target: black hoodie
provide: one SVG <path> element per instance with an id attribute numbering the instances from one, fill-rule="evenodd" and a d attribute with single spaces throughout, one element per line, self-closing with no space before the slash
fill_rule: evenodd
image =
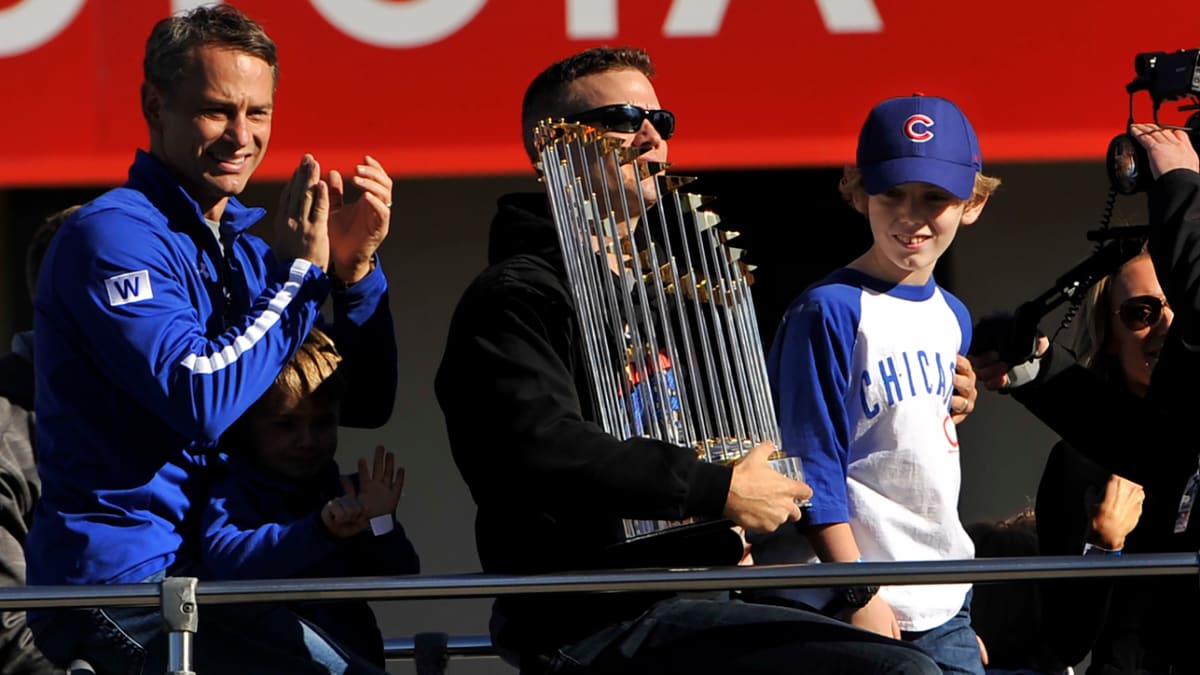
<path id="1" fill-rule="evenodd" d="M 742 552 L 740 543 L 727 527 L 702 528 L 703 535 L 670 538 L 671 544 L 622 545 L 622 518 L 669 519 L 721 517 L 731 477 L 730 467 L 699 461 L 693 450 L 644 437 L 621 441 L 598 426 L 587 393 L 589 386 L 577 321 L 553 223 L 548 218 L 544 193 L 502 196 L 490 231 L 489 265 L 466 290 L 452 318 L 445 352 L 435 383 L 453 455 L 477 505 L 476 542 L 484 572 L 518 574 L 642 566 L 734 564 Z M 497 606 L 506 626 L 492 637 L 510 649 L 550 653 L 609 624 L 637 616 L 660 596 L 619 594 L 577 596 L 555 595 L 503 598 Z"/>

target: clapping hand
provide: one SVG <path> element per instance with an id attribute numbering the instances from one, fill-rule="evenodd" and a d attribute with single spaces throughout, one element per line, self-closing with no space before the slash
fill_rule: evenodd
<path id="1" fill-rule="evenodd" d="M 365 530 L 369 525 L 369 518 L 366 514 L 366 509 L 353 494 L 351 489 L 351 493 L 332 499 L 326 503 L 321 512 L 322 523 L 332 535 L 343 538 L 353 536 Z"/>
<path id="2" fill-rule="evenodd" d="M 362 163 L 357 165 L 350 181 L 362 190 L 361 198 L 350 204 L 345 203 L 343 176 L 337 171 L 331 171 L 327 177 L 331 208 L 329 219 L 329 234 L 332 260 L 336 276 L 345 283 L 355 283 L 370 273 L 373 256 L 388 234 L 391 214 L 393 182 L 379 162 L 371 156 L 365 156 Z"/>
<path id="3" fill-rule="evenodd" d="M 404 467 L 396 468 L 394 454 L 379 446 L 375 448 L 373 472 L 368 470 L 368 463 L 365 458 L 359 460 L 359 488 L 346 476 L 341 477 L 344 495 L 331 500 L 323 507 L 321 514 L 322 521 L 329 532 L 338 537 L 350 537 L 368 529 L 371 519 L 378 516 L 394 514 L 402 494 L 405 472 Z"/>
<path id="4" fill-rule="evenodd" d="M 281 193 L 276 217 L 274 249 L 280 260 L 305 259 L 323 269 L 327 269 L 330 261 L 330 241 L 328 228 L 330 215 L 330 184 L 320 179 L 320 166 L 312 155 L 305 155 Z"/>
<path id="5" fill-rule="evenodd" d="M 386 452 L 382 446 L 377 446 L 374 455 L 373 471 L 368 472 L 368 461 L 364 458 L 358 461 L 359 486 L 356 496 L 365 509 L 367 518 L 394 514 L 400 500 L 404 484 L 405 472 L 403 467 L 396 468 L 394 452 Z M 348 495 L 355 495 L 354 487 L 347 478 L 343 476 L 343 484 Z"/>

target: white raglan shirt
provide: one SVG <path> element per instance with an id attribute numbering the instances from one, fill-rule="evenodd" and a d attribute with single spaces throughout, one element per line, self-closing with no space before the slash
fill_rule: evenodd
<path id="1" fill-rule="evenodd" d="M 805 524 L 848 522 L 865 561 L 913 561 L 973 558 L 975 549 L 957 515 L 961 476 L 958 440 L 949 409 L 957 353 L 965 353 L 970 341 L 970 317 L 963 303 L 931 281 L 923 286 L 895 285 L 843 268 L 807 290 L 787 311 L 767 361 L 786 454 L 801 457 L 806 480 L 815 491 Z M 902 631 L 924 631 L 945 623 L 962 608 L 970 584 L 884 586 L 879 593 L 893 609 Z M 813 549 L 794 526 L 788 526 L 755 544 L 754 559 L 761 563 L 817 561 Z M 821 608 L 832 595 L 827 589 L 775 591 Z"/>

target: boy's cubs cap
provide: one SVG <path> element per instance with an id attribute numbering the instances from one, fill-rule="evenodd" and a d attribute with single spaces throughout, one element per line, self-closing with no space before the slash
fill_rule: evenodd
<path id="1" fill-rule="evenodd" d="M 880 194 L 897 185 L 909 182 L 924 182 L 941 187 L 960 199 L 967 200 L 973 195 L 976 174 L 983 167 L 976 134 L 963 112 L 950 100 L 929 96 L 915 95 L 884 100 L 872 109 L 860 133 L 857 151 L 857 165 L 862 175 L 862 184 L 868 194 Z"/>

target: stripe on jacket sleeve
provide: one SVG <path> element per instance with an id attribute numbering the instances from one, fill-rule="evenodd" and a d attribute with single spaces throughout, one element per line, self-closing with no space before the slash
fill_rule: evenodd
<path id="1" fill-rule="evenodd" d="M 306 275 L 313 263 L 304 259 L 296 259 L 290 267 L 288 280 L 269 302 L 266 310 L 243 332 L 237 335 L 231 343 L 218 352 L 208 355 L 189 354 L 182 361 L 183 366 L 197 374 L 210 374 L 229 366 L 236 362 L 239 357 L 254 347 L 281 318 L 281 314 L 295 298 Z"/>

